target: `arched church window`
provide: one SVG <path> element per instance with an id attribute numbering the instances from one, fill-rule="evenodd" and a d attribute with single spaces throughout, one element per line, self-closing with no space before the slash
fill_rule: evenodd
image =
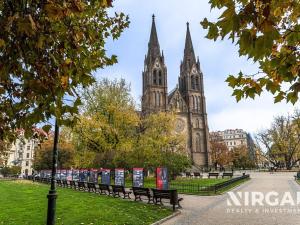
<path id="1" fill-rule="evenodd" d="M 162 85 L 162 72 L 163 71 L 159 70 L 159 85 Z"/>
<path id="2" fill-rule="evenodd" d="M 193 109 L 196 110 L 196 97 L 194 96 L 192 96 L 193 100 Z"/>
<path id="3" fill-rule="evenodd" d="M 198 95 L 197 99 L 198 105 L 197 110 L 200 111 L 201 104 L 200 103 L 200 97 Z"/>
<path id="4" fill-rule="evenodd" d="M 196 152 L 201 152 L 201 146 L 200 135 L 198 132 L 196 135 L 195 142 L 195 146 Z"/>
<path id="5" fill-rule="evenodd" d="M 158 70 L 154 69 L 153 74 L 153 84 L 155 84 L 156 86 L 157 82 L 157 71 Z"/>
<path id="6" fill-rule="evenodd" d="M 195 77 L 193 76 L 191 76 L 191 83 L 192 89 L 195 89 Z"/>
<path id="7" fill-rule="evenodd" d="M 159 106 L 159 93 L 157 92 L 155 92 L 155 106 Z"/>
<path id="8" fill-rule="evenodd" d="M 161 106 L 161 95 L 158 91 L 157 95 L 158 93 L 158 106 Z"/>
<path id="9" fill-rule="evenodd" d="M 196 89 L 199 90 L 200 90 L 200 88 L 199 79 L 197 75 L 196 80 Z"/>

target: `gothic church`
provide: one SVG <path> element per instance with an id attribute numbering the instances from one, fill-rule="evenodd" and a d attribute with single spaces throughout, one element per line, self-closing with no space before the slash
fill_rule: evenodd
<path id="1" fill-rule="evenodd" d="M 180 66 L 180 73 L 177 86 L 168 94 L 167 77 L 167 69 L 163 52 L 161 52 L 157 34 L 154 15 L 153 15 L 150 39 L 148 46 L 148 52 L 145 58 L 144 64 L 143 79 L 142 112 L 145 115 L 155 112 L 172 110 L 176 112 L 177 117 L 176 128 L 176 132 L 186 134 L 187 146 L 187 150 L 195 166 L 202 167 L 207 167 L 211 164 L 209 146 L 209 133 L 208 129 L 206 107 L 203 82 L 203 73 L 201 72 L 199 58 L 196 60 L 189 28 L 189 24 L 187 22 L 187 30 L 185 43 L 184 56 Z"/>

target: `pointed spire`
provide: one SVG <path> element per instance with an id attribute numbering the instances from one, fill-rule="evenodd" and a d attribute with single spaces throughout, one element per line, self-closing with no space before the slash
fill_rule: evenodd
<path id="1" fill-rule="evenodd" d="M 187 22 L 187 28 L 185 44 L 184 55 L 183 63 L 186 64 L 188 61 L 190 65 L 192 65 L 196 63 L 196 60 L 193 46 L 190 31 L 189 26 L 189 22 Z"/>
<path id="2" fill-rule="evenodd" d="M 157 34 L 155 20 L 155 16 L 153 13 L 152 20 L 152 24 L 150 38 L 148 46 L 148 58 L 150 55 L 152 59 L 156 58 L 156 57 L 160 56 L 160 48 L 158 39 Z"/>

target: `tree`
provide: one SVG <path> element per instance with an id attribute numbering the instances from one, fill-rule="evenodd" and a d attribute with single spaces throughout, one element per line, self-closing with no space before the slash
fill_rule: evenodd
<path id="1" fill-rule="evenodd" d="M 175 115 L 171 113 L 162 113 L 152 114 L 145 117 L 138 114 L 132 97 L 130 94 L 130 88 L 123 79 L 111 81 L 104 79 L 83 92 L 83 104 L 81 113 L 80 122 L 73 128 L 73 140 L 77 150 L 84 156 L 94 153 L 94 161 L 89 158 L 80 158 L 88 160 L 86 165 L 91 165 L 110 168 L 121 167 L 129 169 L 133 167 L 140 166 L 146 168 L 150 168 L 158 166 L 166 166 L 172 171 L 176 173 L 189 165 L 189 158 L 185 151 L 185 142 L 184 138 L 174 132 L 175 120 Z"/>
<path id="2" fill-rule="evenodd" d="M 249 152 L 247 146 L 243 145 L 233 148 L 231 154 L 232 154 L 232 158 L 233 166 L 236 168 L 240 168 L 244 169 L 249 168 L 253 168 L 255 167 L 255 163 L 254 161 L 250 159 Z"/>
<path id="3" fill-rule="evenodd" d="M 39 171 L 41 170 L 50 169 L 52 166 L 52 160 L 53 142 L 53 138 L 51 137 L 43 142 L 42 141 L 40 148 L 36 149 L 34 157 L 33 166 L 34 169 Z M 58 168 L 61 169 L 67 169 L 73 167 L 75 163 L 75 153 L 74 146 L 67 140 L 63 134 L 61 134 L 60 137 L 60 141 L 58 145 Z"/>
<path id="4" fill-rule="evenodd" d="M 8 141 L 2 140 L 0 140 L 0 168 L 2 164 L 2 166 L 5 166 L 6 163 L 8 159 L 10 148 L 11 150 L 11 145 Z"/>
<path id="5" fill-rule="evenodd" d="M 214 164 L 216 171 L 218 166 L 218 165 L 222 167 L 229 164 L 231 161 L 231 155 L 229 150 L 227 146 L 224 142 L 215 140 L 211 140 L 210 143 L 211 155 L 213 165 Z"/>
<path id="6" fill-rule="evenodd" d="M 239 101 L 243 98 L 249 97 L 254 99 L 256 95 L 260 95 L 264 89 L 274 95 L 274 102 L 281 102 L 284 98 L 288 102 L 295 103 L 298 99 L 298 93 L 300 90 L 300 79 L 299 75 L 300 69 L 300 50 L 299 46 L 300 34 L 299 16 L 300 12 L 299 2 L 295 0 L 274 1 L 270 0 L 210 0 L 211 8 L 217 8 L 223 12 L 216 22 L 210 22 L 205 18 L 201 23 L 204 29 L 208 29 L 207 38 L 216 41 L 219 37 L 223 40 L 226 36 L 239 46 L 239 52 L 240 56 L 245 56 L 259 64 L 259 70 L 257 74 L 247 75 L 241 72 L 236 76 L 230 75 L 227 79 L 228 85 L 234 89 L 233 95 Z"/>
<path id="7" fill-rule="evenodd" d="M 104 79 L 83 92 L 83 98 L 82 115 L 74 130 L 73 128 L 75 145 L 78 150 L 82 152 L 92 152 L 97 153 L 98 162 L 94 162 L 102 167 L 113 167 L 116 155 L 125 155 L 132 150 L 137 127 L 139 122 L 138 114 L 135 111 L 135 107 L 133 99 L 130 94 L 130 88 L 126 83 L 124 79 L 111 81 Z M 128 166 L 121 162 L 122 157 L 119 156 L 118 165 Z"/>
<path id="8" fill-rule="evenodd" d="M 121 13 L 111 17 L 107 13 L 107 7 L 111 7 L 111 0 L 90 1 L 92 0 L 42 1 L 33 0 L 29 1 L 0 1 L 0 53 L 0 140 L 4 140 L 6 136 L 12 137 L 16 128 L 25 129 L 26 136 L 30 136 L 33 125 L 42 122 L 47 122 L 51 117 L 55 117 L 60 125 L 69 125 L 76 120 L 76 113 L 81 102 L 77 91 L 78 87 L 87 87 L 95 81 L 91 73 L 99 68 L 114 64 L 117 60 L 115 55 L 108 56 L 105 49 L 105 41 L 110 37 L 117 39 L 125 28 L 129 26 L 128 17 Z M 47 132 L 51 127 L 47 125 L 43 129 Z"/>
<path id="9" fill-rule="evenodd" d="M 260 143 L 263 144 L 267 151 L 264 155 L 275 167 L 279 167 L 284 166 L 288 169 L 290 169 L 297 164 L 296 163 L 300 161 L 300 111 L 295 111 L 293 115 L 283 116 L 276 117 L 270 129 L 262 131 L 257 134 L 257 138 Z"/>
<path id="10" fill-rule="evenodd" d="M 139 126 L 136 140 L 134 150 L 130 159 L 132 160 L 132 165 L 137 166 L 141 166 L 147 168 L 153 168 L 157 167 L 164 166 L 168 168 L 172 175 L 176 175 L 184 170 L 191 165 L 190 157 L 188 155 L 186 151 L 186 141 L 183 135 L 179 134 L 175 132 L 176 115 L 171 112 L 161 112 L 157 113 L 154 113 L 141 118 L 140 126 Z"/>
<path id="11" fill-rule="evenodd" d="M 0 170 L 0 175 L 1 173 L 4 177 L 11 176 L 18 176 L 21 172 L 21 167 L 19 166 L 14 166 L 10 167 L 4 167 L 1 169 Z"/>

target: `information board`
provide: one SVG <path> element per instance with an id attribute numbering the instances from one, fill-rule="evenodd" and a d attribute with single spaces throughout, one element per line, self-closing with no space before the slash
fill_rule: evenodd
<path id="1" fill-rule="evenodd" d="M 133 168 L 133 187 L 143 187 L 144 185 L 144 179 L 143 172 L 143 168 Z"/>
<path id="2" fill-rule="evenodd" d="M 163 168 L 161 167 L 156 169 L 156 188 L 159 189 L 168 189 L 168 172 L 167 168 Z"/>
<path id="3" fill-rule="evenodd" d="M 102 169 L 101 172 L 101 184 L 111 185 L 110 184 L 110 169 Z"/>
<path id="4" fill-rule="evenodd" d="M 116 169 L 115 170 L 115 185 L 118 185 L 125 186 L 125 170 L 123 169 L 118 169 L 120 168 Z"/>

